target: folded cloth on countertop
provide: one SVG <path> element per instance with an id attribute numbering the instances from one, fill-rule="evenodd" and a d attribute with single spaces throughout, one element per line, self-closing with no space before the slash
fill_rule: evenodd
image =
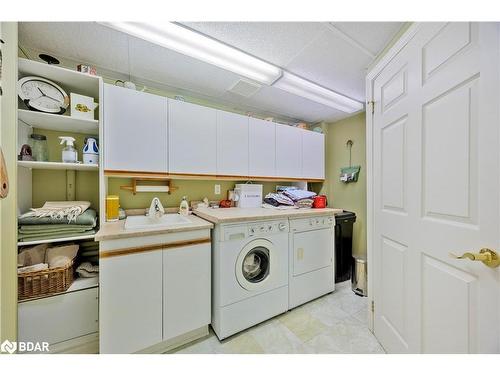
<path id="1" fill-rule="evenodd" d="M 33 247 L 28 248 L 24 249 L 18 254 L 18 258 L 17 263 L 18 267 L 29 266 L 36 265 L 44 262 L 46 249 L 48 248 L 48 244 L 40 244 Z"/>
<path id="2" fill-rule="evenodd" d="M 265 197 L 264 201 L 265 200 L 267 199 L 271 201 L 265 203 L 268 203 L 273 205 L 277 205 L 275 204 L 269 202 L 276 202 L 279 206 L 279 204 L 294 206 L 294 201 L 287 196 L 281 193 L 268 193 Z"/>
<path id="3" fill-rule="evenodd" d="M 31 265 L 29 266 L 21 267 L 17 269 L 18 274 L 22 273 L 35 272 L 48 269 L 49 268 L 47 263 L 39 263 L 37 264 Z"/>
<path id="4" fill-rule="evenodd" d="M 301 199 L 297 201 L 296 200 L 295 205 L 299 208 L 311 208 L 313 205 L 314 200 L 310 199 Z"/>
<path id="5" fill-rule="evenodd" d="M 291 190 L 285 190 L 283 194 L 287 196 L 293 200 L 294 201 L 298 201 L 302 199 L 307 199 L 315 197 L 317 194 L 313 192 L 308 191 L 306 190 L 295 189 Z"/>
<path id="6" fill-rule="evenodd" d="M 275 206 L 265 203 L 263 203 L 262 206 L 262 208 L 266 208 L 273 209 L 282 210 L 293 209 L 297 209 L 300 207 L 295 206 L 291 206 L 283 205 Z"/>
<path id="7" fill-rule="evenodd" d="M 96 250 L 84 251 L 80 253 L 81 257 L 93 257 L 98 255 L 99 254 L 99 250 L 97 248 Z"/>
<path id="8" fill-rule="evenodd" d="M 80 215 L 90 207 L 90 202 L 86 201 L 54 201 L 52 202 L 47 202 L 40 208 L 33 208 L 28 212 L 20 216 L 20 218 L 33 217 L 49 217 L 55 219 L 62 219 L 66 217 L 68 222 L 76 221 L 76 218 Z"/>
<path id="9" fill-rule="evenodd" d="M 60 232 L 56 232 L 49 234 L 18 234 L 18 241 L 20 242 L 35 241 L 42 240 L 55 239 L 63 237 L 67 238 L 72 237 L 77 237 L 89 235 L 94 235 L 96 230 L 88 230 L 81 232 L 82 231 Z"/>
<path id="10" fill-rule="evenodd" d="M 55 218 L 48 216 L 39 217 L 33 216 L 24 216 L 26 215 L 21 215 L 18 219 L 18 225 L 31 225 L 54 224 L 68 224 L 68 219 L 64 217 L 59 218 Z M 76 217 L 72 224 L 77 225 L 90 225 L 95 226 L 97 223 L 97 214 L 95 210 L 91 208 L 86 209 L 86 210 Z M 26 213 L 31 215 L 31 212 Z"/>
<path id="11" fill-rule="evenodd" d="M 97 265 L 93 265 L 89 262 L 83 262 L 76 270 L 80 277 L 91 278 L 89 277 L 94 277 L 98 276 L 99 272 L 99 266 Z"/>
<path id="12" fill-rule="evenodd" d="M 50 268 L 65 267 L 76 257 L 79 247 L 78 245 L 62 245 L 64 246 L 52 247 L 47 249 L 45 259 L 45 263 L 48 263 L 49 267 Z"/>

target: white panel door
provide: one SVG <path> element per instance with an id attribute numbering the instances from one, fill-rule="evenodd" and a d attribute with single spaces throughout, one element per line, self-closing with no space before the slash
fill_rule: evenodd
<path id="1" fill-rule="evenodd" d="M 427 23 L 422 25 L 408 45 L 383 69 L 374 81 L 373 154 L 373 265 L 374 333 L 387 351 L 393 353 L 482 353 L 499 352 L 499 269 L 492 269 L 477 261 L 453 259 L 448 253 L 478 252 L 483 246 L 499 251 L 499 116 L 497 111 L 499 99 L 499 43 L 497 26 L 492 24 L 456 23 Z"/>
<path id="2" fill-rule="evenodd" d="M 169 172 L 181 174 L 197 174 L 216 175 L 217 143 L 217 139 L 216 110 L 214 109 L 176 100 L 169 100 L 169 127 Z"/>
<path id="3" fill-rule="evenodd" d="M 276 125 L 274 122 L 253 118 L 249 118 L 249 176 L 270 177 L 276 176 Z"/>
<path id="4" fill-rule="evenodd" d="M 132 353 L 149 347 L 162 341 L 162 272 L 162 251 L 150 251 L 133 254 L 100 259 L 100 352 L 105 353 Z"/>
<path id="5" fill-rule="evenodd" d="M 248 176 L 249 156 L 249 145 L 248 141 L 249 117 L 233 113 L 217 110 L 217 175 Z"/>
<path id="6" fill-rule="evenodd" d="M 302 130 L 298 128 L 286 125 L 276 124 L 276 174 L 278 177 L 301 178 L 302 176 Z"/>
<path id="7" fill-rule="evenodd" d="M 105 83 L 103 104 L 104 120 L 104 162 L 106 170 L 153 172 L 167 173 L 167 98 L 111 85 Z"/>
<path id="8" fill-rule="evenodd" d="M 189 332 L 207 325 L 211 322 L 211 244 L 199 244 L 196 245 L 163 251 L 163 268 L 164 272 L 163 281 L 163 340 L 167 340 Z"/>
<path id="9" fill-rule="evenodd" d="M 325 143 L 324 134 L 306 130 L 302 130 L 302 177 L 306 178 L 321 179 L 325 179 Z"/>

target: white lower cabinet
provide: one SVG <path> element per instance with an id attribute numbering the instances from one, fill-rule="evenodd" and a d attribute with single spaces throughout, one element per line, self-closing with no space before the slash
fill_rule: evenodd
<path id="1" fill-rule="evenodd" d="M 206 330 L 211 320 L 211 255 L 210 232 L 207 230 L 202 233 L 196 232 L 179 233 L 162 236 L 133 238 L 105 241 L 101 241 L 100 280 L 100 353 L 162 352 L 200 337 L 200 332 Z"/>
<path id="2" fill-rule="evenodd" d="M 100 258 L 100 353 L 133 353 L 162 341 L 162 251 L 150 251 L 132 254 Z"/>
<path id="3" fill-rule="evenodd" d="M 200 244 L 181 248 L 163 250 L 163 326 L 163 340 L 171 339 L 209 324 L 211 320 L 211 275 L 210 271 L 211 255 L 211 244 Z"/>

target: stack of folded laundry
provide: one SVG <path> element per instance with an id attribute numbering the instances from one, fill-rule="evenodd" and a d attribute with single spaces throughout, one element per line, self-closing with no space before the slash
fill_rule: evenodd
<path id="1" fill-rule="evenodd" d="M 305 190 L 302 190 L 295 187 L 289 187 L 282 190 L 276 193 L 270 193 L 265 196 L 264 201 L 263 207 L 268 208 L 288 209 L 289 208 L 311 208 L 313 204 L 313 199 L 316 195 L 316 193 Z"/>
<path id="2" fill-rule="evenodd" d="M 76 271 L 80 277 L 97 277 L 99 273 L 99 246 L 98 242 L 92 241 L 86 241 L 80 243 L 80 252 L 79 257 L 82 262 L 76 270 Z"/>
<path id="3" fill-rule="evenodd" d="M 95 234 L 95 230 L 97 223 L 97 215 L 95 210 L 90 208 L 90 202 L 82 201 L 65 201 L 61 202 L 46 202 L 42 208 L 34 208 L 20 216 L 18 220 L 19 227 L 18 232 L 18 242 L 24 242 L 51 239 L 55 239 L 63 237 L 71 237 Z"/>

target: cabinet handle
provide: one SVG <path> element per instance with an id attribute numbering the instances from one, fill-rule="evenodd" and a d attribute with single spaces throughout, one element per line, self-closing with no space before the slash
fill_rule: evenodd
<path id="1" fill-rule="evenodd" d="M 9 188 L 9 183 L 8 174 L 4 157 L 2 150 L 0 146 L 0 198 L 5 198 L 8 196 Z"/>

